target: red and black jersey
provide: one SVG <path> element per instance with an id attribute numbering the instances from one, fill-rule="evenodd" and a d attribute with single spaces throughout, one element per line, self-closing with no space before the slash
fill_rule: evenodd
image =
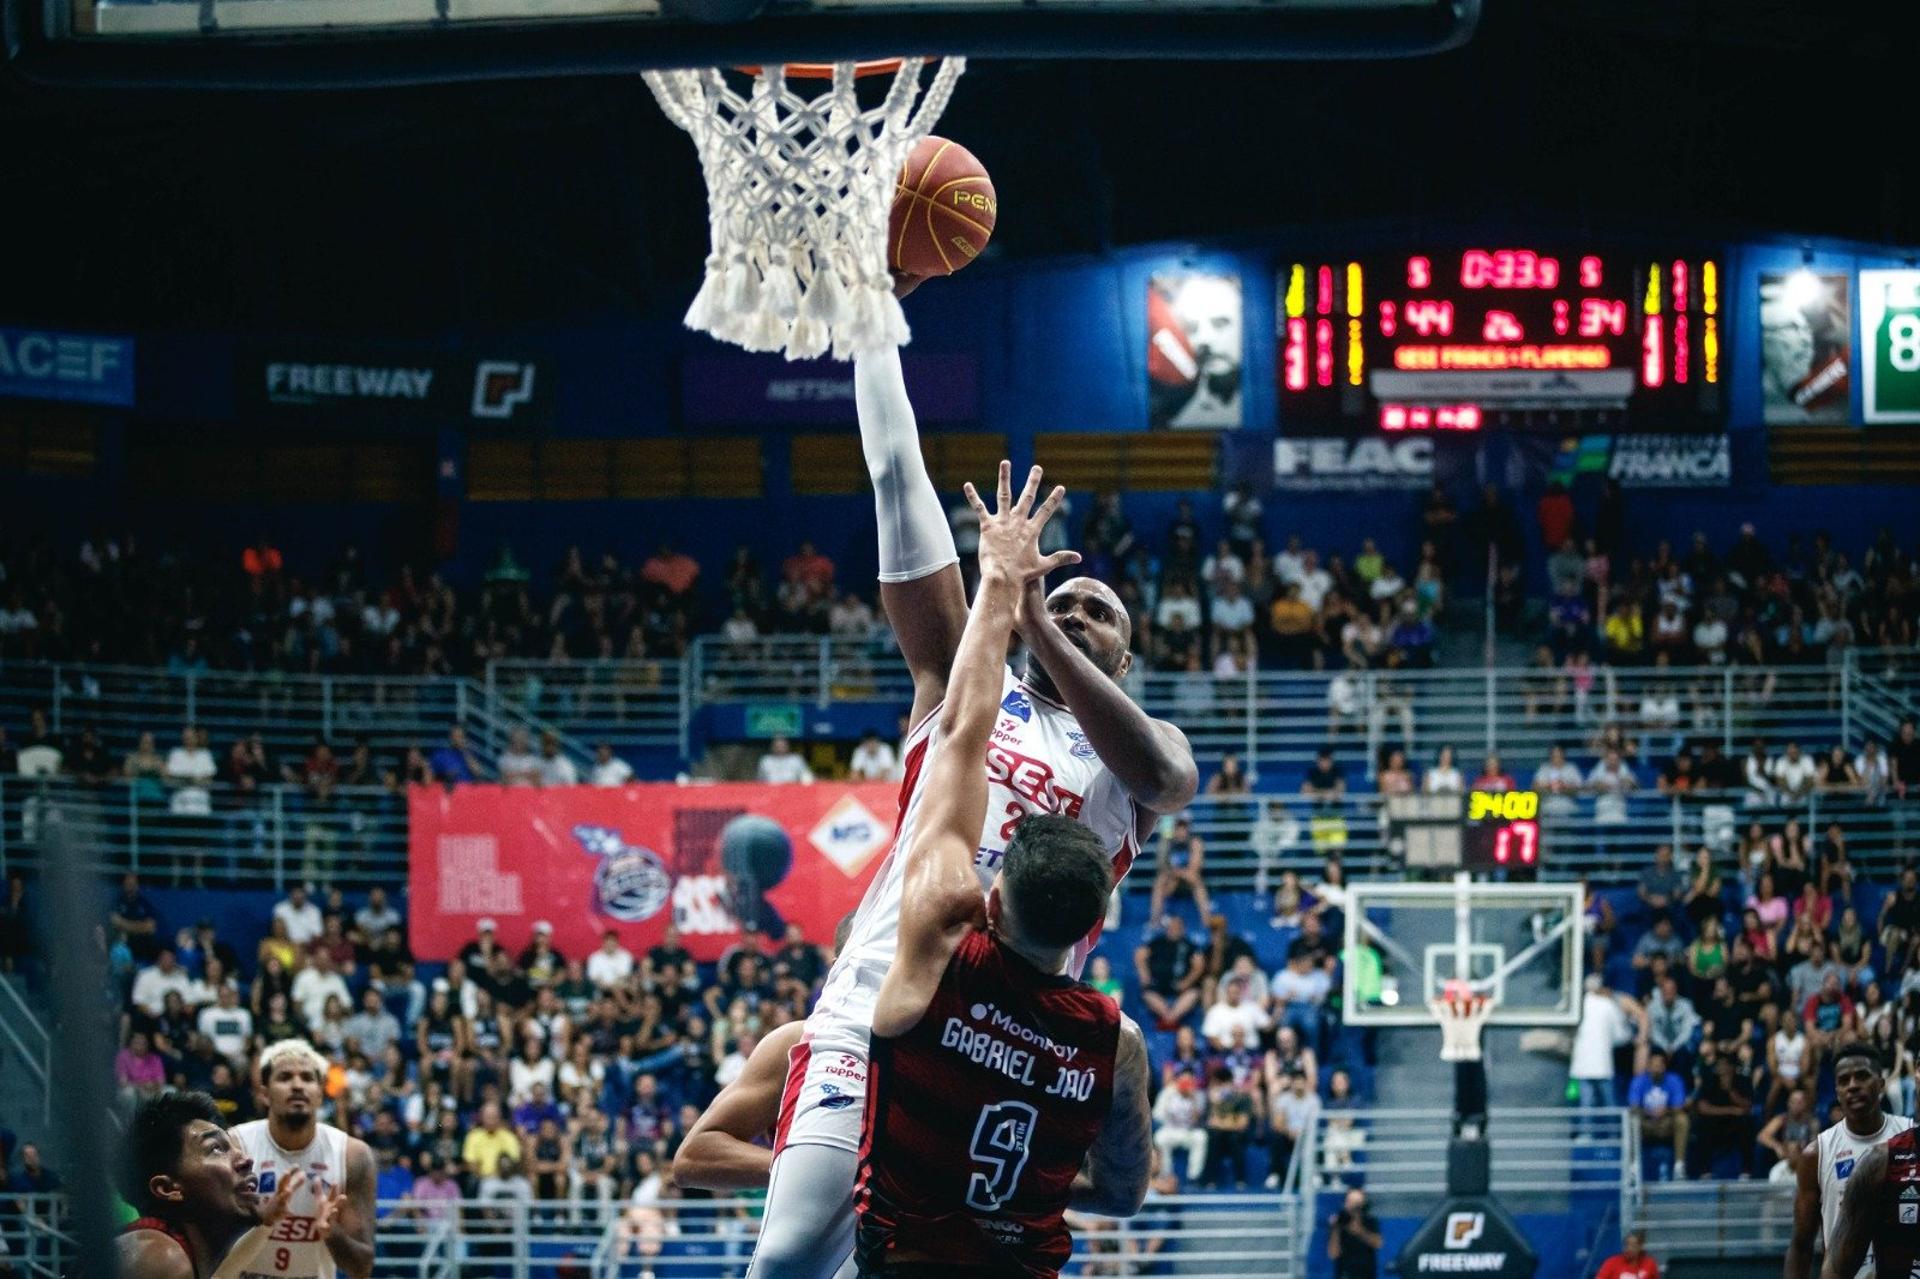
<path id="1" fill-rule="evenodd" d="M 904 1036 L 872 1039 L 867 1109 L 856 1198 L 858 1221 L 856 1248 L 862 1273 L 883 1274 L 902 1251 L 915 1271 L 937 1268 L 1051 1279 L 1071 1254 L 1071 1239 L 1063 1220 L 1073 1181 L 1110 1110 L 1120 1021 L 1115 1003 L 1067 976 L 1044 974 L 984 933 L 972 933 L 958 947 L 923 1018 Z"/>
<path id="2" fill-rule="evenodd" d="M 1876 1273 L 1884 1279 L 1905 1279 L 1920 1274 L 1920 1129 L 1910 1129 L 1898 1133 L 1885 1144 L 1888 1158 L 1886 1178 L 1873 1228 L 1871 1257 Z"/>
<path id="3" fill-rule="evenodd" d="M 179 1245 L 188 1258 L 190 1269 L 197 1274 L 198 1266 L 193 1247 L 184 1234 L 172 1224 L 160 1218 L 148 1216 L 143 1216 L 125 1225 L 120 1233 L 126 1234 L 144 1230 L 154 1231 L 165 1235 Z"/>

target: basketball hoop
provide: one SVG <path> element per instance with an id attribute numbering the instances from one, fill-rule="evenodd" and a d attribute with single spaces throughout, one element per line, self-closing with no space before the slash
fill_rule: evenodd
<path id="1" fill-rule="evenodd" d="M 719 68 L 644 72 L 644 78 L 669 119 L 693 138 L 705 178 L 709 202 L 710 248 L 700 289 L 684 317 L 688 327 L 752 351 L 783 351 L 789 359 L 812 358 L 831 351 L 836 359 L 904 344 L 910 336 L 887 266 L 888 215 L 898 173 L 914 145 L 928 134 L 947 103 L 965 60 L 908 57 L 875 62 L 744 67 L 730 74 L 751 76 L 740 88 Z M 861 106 L 858 82 L 889 75 L 893 80 L 876 106 Z M 824 91 L 803 94 L 794 81 L 825 83 Z M 933 69 L 923 92 L 922 73 L 931 61 Z"/>
<path id="2" fill-rule="evenodd" d="M 1481 1060 L 1481 1032 L 1493 1009 L 1493 1000 L 1486 994 L 1473 991 L 1469 984 L 1456 979 L 1447 982 L 1440 997 L 1430 1000 L 1429 1007 L 1443 1032 L 1442 1060 L 1449 1062 L 1477 1062 Z"/>

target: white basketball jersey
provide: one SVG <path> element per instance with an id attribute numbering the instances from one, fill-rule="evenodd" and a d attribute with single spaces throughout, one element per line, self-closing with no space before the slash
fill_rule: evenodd
<path id="1" fill-rule="evenodd" d="M 1112 859 L 1116 884 L 1137 857 L 1138 808 L 1127 792 L 1098 758 L 1072 713 L 1062 704 L 1037 694 L 1009 668 L 1004 675 L 1002 704 L 985 753 L 989 806 L 974 861 L 984 893 L 990 888 L 1018 821 L 1035 812 L 1069 816 L 1090 827 Z M 930 754 L 944 742 L 938 707 L 910 733 L 905 745 L 900 820 L 895 840 L 859 907 L 846 945 L 827 978 L 815 1013 L 869 1025 L 880 982 L 896 951 L 904 872 L 902 852 L 911 842 L 925 789 L 922 784 Z M 1099 926 L 1074 948 L 1069 971 L 1077 979 L 1098 936 Z"/>
<path id="2" fill-rule="evenodd" d="M 1844 1120 L 1821 1132 L 1817 1140 L 1817 1169 L 1820 1194 L 1823 1244 L 1830 1248 L 1847 1179 L 1851 1174 L 1859 1158 L 1873 1147 L 1912 1127 L 1914 1122 L 1907 1118 L 1888 1114 L 1877 1134 L 1864 1138 L 1853 1135 Z"/>
<path id="3" fill-rule="evenodd" d="M 314 1139 L 303 1151 L 289 1152 L 274 1144 L 265 1119 L 236 1125 L 228 1132 L 253 1162 L 261 1196 L 271 1196 L 282 1179 L 297 1168 L 305 1171 L 308 1179 L 294 1197 L 288 1213 L 275 1228 L 266 1247 L 253 1260 L 241 1279 L 334 1279 L 336 1266 L 324 1243 L 312 1240 L 317 1217 L 318 1197 L 345 1183 L 348 1134 L 330 1125 L 316 1122 Z"/>

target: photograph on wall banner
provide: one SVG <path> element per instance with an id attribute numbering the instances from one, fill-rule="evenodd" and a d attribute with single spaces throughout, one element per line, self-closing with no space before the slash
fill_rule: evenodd
<path id="1" fill-rule="evenodd" d="M 1800 269 L 1786 273 L 1763 273 L 1760 278 L 1763 418 L 1767 425 L 1847 422 L 1850 406 L 1851 307 L 1847 275 L 1839 273 L 1819 273 Z"/>
<path id="2" fill-rule="evenodd" d="M 1147 364 L 1150 426 L 1203 429 L 1236 428 L 1242 426 L 1243 314 L 1241 282 L 1237 273 L 1169 272 L 1151 276 L 1147 291 Z"/>

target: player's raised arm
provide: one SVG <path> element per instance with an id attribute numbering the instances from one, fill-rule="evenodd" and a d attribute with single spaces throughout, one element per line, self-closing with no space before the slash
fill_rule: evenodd
<path id="1" fill-rule="evenodd" d="M 1815 1238 L 1821 1226 L 1821 1193 L 1818 1178 L 1818 1145 L 1816 1141 L 1804 1147 L 1797 1172 L 1792 1233 L 1784 1256 L 1783 1279 L 1811 1279 Z"/>
<path id="2" fill-rule="evenodd" d="M 673 1178 L 679 1186 L 717 1191 L 766 1187 L 771 1176 L 772 1151 L 754 1141 L 776 1125 L 790 1051 L 802 1038 L 806 1023 L 795 1021 L 777 1028 L 759 1042 L 740 1076 L 722 1090 L 688 1132 L 671 1165 Z"/>
<path id="3" fill-rule="evenodd" d="M 874 489 L 881 601 L 915 683 L 910 723 L 916 726 L 941 700 L 967 618 L 967 605 L 952 531 L 921 454 L 914 413 L 906 392 L 898 349 L 862 353 L 855 361 L 855 394 L 862 449 Z"/>
<path id="4" fill-rule="evenodd" d="M 345 1157 L 346 1173 L 343 1202 L 337 1207 L 325 1245 L 336 1264 L 351 1279 L 366 1279 L 371 1275 L 375 1251 L 376 1189 L 377 1172 L 374 1157 L 367 1143 L 357 1138 L 348 1140 Z"/>
<path id="5" fill-rule="evenodd" d="M 1148 1188 L 1153 1153 L 1147 1052 L 1139 1025 L 1123 1015 L 1115 1057 L 1113 1095 L 1107 1118 L 1088 1153 L 1087 1166 L 1074 1183 L 1072 1206 L 1077 1210 L 1118 1217 L 1130 1217 L 1139 1210 Z"/>
<path id="6" fill-rule="evenodd" d="M 1855 1279 L 1863 1265 L 1872 1242 L 1875 1224 L 1883 1217 L 1882 1199 L 1887 1184 L 1888 1152 L 1885 1144 L 1873 1147 L 1860 1157 L 1846 1184 L 1839 1212 L 1821 1271 L 1821 1279 Z"/>
<path id="7" fill-rule="evenodd" d="M 1033 506 L 1042 472 L 1035 466 L 1017 500 L 1010 499 L 1010 464 L 1001 462 L 996 511 L 988 512 L 970 484 L 965 494 L 981 519 L 981 581 L 953 664 L 942 712 L 942 738 L 931 756 L 919 824 L 906 850 L 897 954 L 879 992 L 872 1030 L 877 1036 L 896 1037 L 917 1023 L 963 935 L 986 917 L 974 860 L 986 814 L 987 782 L 981 763 L 1002 697 L 1005 652 L 1024 584 L 1080 558 L 1070 550 L 1043 557 L 1039 549 L 1039 534 L 1065 495 L 1057 486 L 1037 509 Z"/>

